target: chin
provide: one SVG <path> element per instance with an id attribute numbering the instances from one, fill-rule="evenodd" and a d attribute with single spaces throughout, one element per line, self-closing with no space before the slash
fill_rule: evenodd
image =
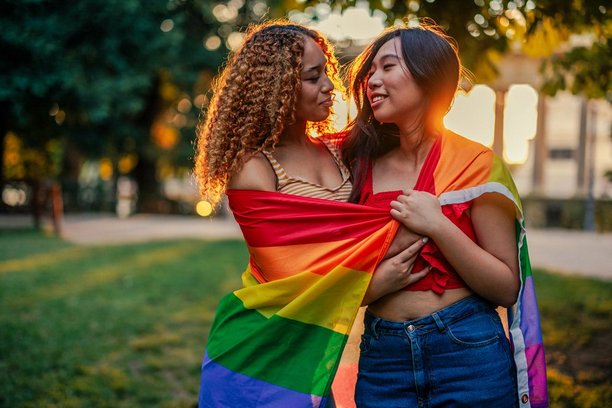
<path id="1" fill-rule="evenodd" d="M 389 117 L 388 117 L 384 115 L 378 114 L 379 115 L 375 114 L 373 116 L 375 120 L 381 123 L 385 123 L 389 122 Z"/>
<path id="2" fill-rule="evenodd" d="M 329 112 L 325 112 L 327 113 L 321 115 L 315 116 L 314 115 L 312 119 L 309 120 L 312 122 L 320 122 L 326 120 L 329 116 Z"/>

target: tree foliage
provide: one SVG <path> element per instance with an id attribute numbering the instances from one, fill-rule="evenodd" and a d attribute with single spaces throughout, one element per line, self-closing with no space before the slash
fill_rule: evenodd
<path id="1" fill-rule="evenodd" d="M 72 2 L 54 0 L 2 0 L 0 4 L 0 84 L 0 139 L 10 132 L 18 137 L 21 146 L 37 153 L 30 156 L 48 162 L 47 175 L 63 173 L 75 157 L 109 157 L 115 167 L 127 168 L 148 176 L 139 181 L 155 183 L 154 173 L 158 164 L 191 166 L 193 131 L 202 105 L 206 104 L 210 82 L 247 25 L 254 21 L 285 16 L 292 9 L 308 10 L 321 2 L 340 9 L 357 5 L 357 0 L 87 0 Z M 495 74 L 494 59 L 519 43 L 527 53 L 544 59 L 545 91 L 552 94 L 563 88 L 592 98 L 610 97 L 610 23 L 604 2 L 600 0 L 476 0 L 461 2 L 446 0 L 372 0 L 368 6 L 384 11 L 389 25 L 402 20 L 409 22 L 420 17 L 432 17 L 458 40 L 463 61 L 479 81 L 489 81 Z M 590 42 L 574 48 L 562 48 L 576 33 L 585 35 Z M 0 141 L 0 158 L 4 157 L 4 141 Z M 64 164 L 57 165 L 59 155 Z"/>
<path id="2" fill-rule="evenodd" d="M 537 37 L 544 32 L 559 38 L 558 46 L 552 52 L 544 54 L 545 59 L 542 69 L 544 78 L 543 91 L 551 96 L 563 89 L 590 99 L 604 98 L 612 102 L 611 80 L 612 60 L 610 41 L 612 34 L 612 22 L 608 16 L 610 5 L 600 0 L 537 0 L 537 6 L 529 16 L 527 39 Z"/>
<path id="3" fill-rule="evenodd" d="M 610 5 L 601 0 L 480 0 L 461 2 L 446 0 L 377 0 L 368 2 L 371 8 L 383 11 L 387 16 L 388 25 L 398 20 L 409 21 L 414 18 L 431 17 L 459 42 L 462 61 L 475 75 L 476 80 L 483 82 L 491 80 L 496 74 L 494 60 L 499 54 L 509 50 L 521 49 L 526 55 L 543 59 L 543 91 L 551 95 L 562 89 L 591 98 L 606 98 L 612 102 L 610 79 L 612 60 L 610 49 L 610 39 L 612 32 L 612 23 L 608 17 Z M 360 0 L 308 0 L 305 5 L 310 6 L 323 2 L 335 7 L 345 8 L 357 5 Z M 582 40 L 586 45 L 573 45 L 576 39 Z"/>
<path id="4" fill-rule="evenodd" d="M 154 164 L 160 158 L 189 167 L 192 149 L 193 127 L 199 113 L 199 106 L 195 106 L 195 96 L 200 95 L 200 103 L 204 102 L 209 79 L 223 61 L 227 52 L 223 43 L 216 47 L 205 48 L 202 43 L 207 37 L 218 32 L 222 25 L 213 15 L 214 3 L 204 0 L 85 0 L 77 2 L 67 2 L 56 0 L 5 0 L 0 3 L 0 47 L 3 57 L 0 61 L 0 108 L 0 134 L 2 138 L 10 131 L 18 135 L 25 149 L 36 149 L 49 158 L 48 145 L 50 141 L 61 141 L 67 163 L 74 158 L 69 156 L 97 157 L 108 156 L 117 164 L 122 155 L 132 154 L 144 171 L 155 172 Z M 163 123 L 157 136 L 167 137 L 161 141 L 152 131 L 155 123 Z"/>

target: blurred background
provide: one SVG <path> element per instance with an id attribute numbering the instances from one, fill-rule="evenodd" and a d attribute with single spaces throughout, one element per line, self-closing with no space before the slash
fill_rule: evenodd
<path id="1" fill-rule="evenodd" d="M 0 213 L 32 213 L 36 224 L 44 214 L 103 212 L 125 217 L 135 213 L 187 214 L 211 215 L 212 208 L 200 200 L 191 173 L 194 148 L 195 128 L 210 99 L 210 84 L 229 53 L 237 48 L 249 23 L 282 16 L 321 30 L 334 42 L 341 63 L 350 62 L 371 39 L 387 26 L 398 24 L 416 25 L 420 17 L 432 17 L 459 42 L 461 57 L 472 76 L 465 81 L 445 122 L 449 128 L 493 148 L 511 168 L 524 201 L 530 225 L 537 227 L 558 227 L 604 231 L 612 229 L 612 165 L 610 57 L 610 4 L 600 0 L 519 0 L 515 1 L 385 0 L 376 1 L 324 0 L 236 0 L 220 1 L 186 0 L 119 1 L 87 0 L 76 2 L 40 0 L 15 1 L 5 0 L 0 3 L 0 47 L 3 56 L 0 65 L 0 152 L 1 188 Z M 338 98 L 338 129 L 342 127 L 353 110 L 350 103 Z"/>
<path id="2" fill-rule="evenodd" d="M 546 353 L 551 408 L 595 408 L 612 406 L 612 257 L 612 103 L 610 35 L 612 31 L 609 0 L 387 0 L 365 1 L 343 0 L 0 0 L 0 407 L 197 407 L 200 364 L 219 298 L 238 287 L 249 253 L 224 204 L 215 211 L 199 197 L 192 173 L 196 127 L 210 100 L 210 85 L 229 54 L 238 47 L 249 23 L 283 17 L 321 30 L 334 42 L 339 60 L 348 64 L 383 28 L 397 24 L 416 25 L 421 17 L 432 17 L 458 41 L 461 57 L 472 76 L 463 82 L 445 122 L 450 129 L 492 147 L 511 169 L 523 200 Z M 337 98 L 337 125 L 340 129 L 354 110 L 350 102 Z"/>

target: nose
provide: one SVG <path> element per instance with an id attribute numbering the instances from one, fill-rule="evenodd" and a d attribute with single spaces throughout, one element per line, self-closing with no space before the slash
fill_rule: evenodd
<path id="1" fill-rule="evenodd" d="M 368 83 L 368 88 L 373 89 L 378 87 L 382 85 L 382 82 L 380 78 L 377 74 L 377 71 L 374 72 L 368 76 L 367 85 Z"/>
<path id="2" fill-rule="evenodd" d="M 322 93 L 329 93 L 334 90 L 334 85 L 327 75 L 326 75 L 321 88 Z"/>

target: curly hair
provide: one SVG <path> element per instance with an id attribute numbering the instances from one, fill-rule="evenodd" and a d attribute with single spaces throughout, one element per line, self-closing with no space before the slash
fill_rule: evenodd
<path id="1" fill-rule="evenodd" d="M 295 105 L 301 85 L 302 56 L 306 37 L 312 38 L 319 46 L 328 60 L 324 70 L 336 89 L 343 90 L 337 62 L 331 44 L 318 32 L 282 19 L 250 26 L 241 47 L 229 57 L 225 68 L 212 84 L 213 96 L 202 121 L 198 124 L 195 167 L 194 171 L 199 185 L 201 195 L 216 207 L 227 187 L 228 180 L 241 169 L 246 159 L 266 149 L 273 150 L 278 143 L 285 127 L 295 121 Z M 317 135 L 333 132 L 333 112 L 325 121 L 307 124 L 307 133 Z"/>

